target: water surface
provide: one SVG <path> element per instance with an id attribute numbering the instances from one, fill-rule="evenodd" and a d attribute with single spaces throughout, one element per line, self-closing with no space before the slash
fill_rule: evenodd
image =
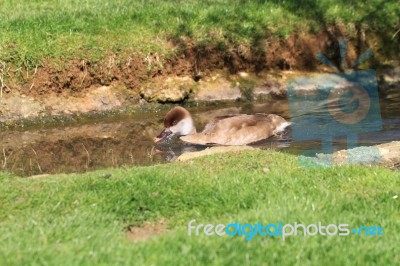
<path id="1" fill-rule="evenodd" d="M 125 115 L 94 121 L 54 127 L 41 127 L 4 131 L 0 132 L 0 169 L 18 174 L 22 176 L 27 176 L 48 173 L 63 173 L 80 172 L 111 167 L 119 167 L 125 165 L 150 165 L 172 161 L 183 152 L 200 150 L 206 147 L 187 145 L 176 145 L 159 147 L 155 149 L 152 139 L 162 130 L 162 121 L 166 111 L 149 113 Z M 189 109 L 193 116 L 198 130 L 202 129 L 206 123 L 214 117 L 221 115 L 247 113 L 276 113 L 290 120 L 290 114 L 287 100 L 283 99 L 270 102 L 254 103 L 247 103 L 239 102 L 229 105 L 206 107 L 193 107 Z M 395 95 L 388 95 L 380 97 L 380 111 L 382 119 L 382 129 L 375 132 L 367 132 L 358 134 L 358 145 L 372 145 L 400 139 L 400 94 Z M 282 137 L 274 137 L 256 144 L 256 147 L 277 149 L 296 154 L 301 154 L 308 150 L 321 150 L 321 139 L 298 141 L 293 140 L 289 129 Z M 347 148 L 347 139 L 344 135 L 332 138 L 332 151 Z M 318 121 L 324 114 L 315 109 L 307 113 L 303 113 L 304 118 L 308 118 Z"/>

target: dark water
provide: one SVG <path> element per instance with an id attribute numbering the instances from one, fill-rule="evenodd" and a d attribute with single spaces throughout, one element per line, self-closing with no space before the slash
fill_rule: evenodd
<path id="1" fill-rule="evenodd" d="M 22 176 L 50 173 L 63 173 L 80 172 L 110 167 L 119 167 L 125 165 L 149 165 L 168 162 L 173 160 L 183 152 L 199 150 L 206 148 L 199 146 L 181 145 L 163 146 L 155 149 L 152 140 L 162 129 L 162 120 L 166 111 L 114 117 L 86 123 L 82 123 L 65 126 L 32 128 L 0 132 L 0 170 L 12 172 Z M 282 99 L 271 102 L 255 103 L 237 103 L 229 106 L 199 107 L 188 108 L 193 115 L 198 131 L 202 129 L 207 122 L 216 116 L 230 114 L 249 113 L 274 113 L 290 119 L 292 111 L 289 107 L 288 100 Z M 370 145 L 393 141 L 400 139 L 400 93 L 387 95 L 379 98 L 381 122 L 381 127 L 378 131 L 368 132 L 361 131 L 357 135 L 357 145 Z M 291 128 L 282 136 L 269 139 L 256 144 L 257 147 L 278 149 L 296 154 L 301 154 L 308 150 L 321 150 L 321 139 L 294 140 Z M 301 118 L 323 126 L 325 114 L 319 109 L 301 113 L 296 119 Z M 348 139 L 343 136 L 334 136 L 330 141 L 333 151 L 346 148 Z M 369 126 L 364 124 L 361 129 Z M 303 106 L 307 103 L 299 103 Z"/>

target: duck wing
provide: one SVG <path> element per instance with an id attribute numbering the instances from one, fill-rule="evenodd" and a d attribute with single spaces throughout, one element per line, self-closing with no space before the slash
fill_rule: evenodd
<path id="1" fill-rule="evenodd" d="M 227 115 L 223 116 L 218 116 L 216 117 L 207 124 L 201 133 L 206 134 L 212 133 L 215 132 L 216 128 L 217 127 L 219 122 L 222 120 L 229 118 L 241 116 L 247 116 L 245 115 Z"/>
<path id="2" fill-rule="evenodd" d="M 195 144 L 206 145 L 210 144 L 231 145 L 244 145 L 265 139 L 284 129 L 289 123 L 283 118 L 277 115 L 271 114 L 256 114 L 254 115 L 237 115 L 218 117 L 214 119 L 206 125 L 204 130 L 200 133 L 198 133 L 181 137 L 181 140 Z"/>

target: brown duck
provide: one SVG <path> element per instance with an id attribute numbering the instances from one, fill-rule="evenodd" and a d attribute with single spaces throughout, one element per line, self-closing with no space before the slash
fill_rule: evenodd
<path id="1" fill-rule="evenodd" d="M 177 106 L 168 112 L 164 119 L 164 129 L 154 140 L 156 143 L 169 138 L 173 136 L 178 135 L 182 141 L 193 144 L 208 145 L 212 144 L 227 145 L 245 145 L 262 140 L 266 139 L 283 131 L 290 123 L 280 116 L 273 114 L 259 114 L 249 115 L 243 114 L 217 117 L 207 124 L 201 133 L 197 133 L 191 114 L 183 107 Z"/>

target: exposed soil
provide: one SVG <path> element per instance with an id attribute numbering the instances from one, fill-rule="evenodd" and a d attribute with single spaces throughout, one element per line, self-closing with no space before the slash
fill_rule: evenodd
<path id="1" fill-rule="evenodd" d="M 12 123 L 18 120 L 69 115 L 74 114 L 97 113 L 128 109 L 136 106 L 140 107 L 148 102 L 169 103 L 179 103 L 187 100 L 197 102 L 251 100 L 259 100 L 268 97 L 284 97 L 286 92 L 285 80 L 296 72 L 301 73 L 313 71 L 334 71 L 314 58 L 318 52 L 322 53 L 334 63 L 340 65 L 340 52 L 338 40 L 345 37 L 348 41 L 346 66 L 350 65 L 370 47 L 373 51 L 376 59 L 369 60 L 367 67 L 377 68 L 384 65 L 387 60 L 398 57 L 398 47 L 394 49 L 382 49 L 386 44 L 382 39 L 371 34 L 370 38 L 365 37 L 367 33 L 363 32 L 353 39 L 341 26 L 335 26 L 314 35 L 295 33 L 287 39 L 270 37 L 249 45 L 233 45 L 224 48 L 211 44 L 206 45 L 196 44 L 191 39 L 183 38 L 169 41 L 168 45 L 177 52 L 169 58 L 162 58 L 156 53 L 143 56 L 125 54 L 110 55 L 98 62 L 91 62 L 83 59 L 70 61 L 56 67 L 54 62 L 50 62 L 32 71 L 22 71 L 25 75 L 8 71 L 5 76 L 5 85 L 1 88 L 0 107 L 0 122 Z M 389 77 L 390 83 L 388 87 L 395 88 L 400 82 L 400 67 L 398 67 L 393 78 Z M 391 46 L 399 40 L 391 40 Z"/>
<path id="2" fill-rule="evenodd" d="M 155 224 L 147 223 L 142 226 L 131 226 L 127 232 L 127 235 L 128 239 L 134 242 L 142 242 L 147 240 L 153 237 L 161 234 L 166 232 L 167 230 L 164 221 L 162 221 L 162 220 Z"/>
<path id="3" fill-rule="evenodd" d="M 141 84 L 155 77 L 164 76 L 190 76 L 197 80 L 216 69 L 225 69 L 232 73 L 243 71 L 257 73 L 261 71 L 274 69 L 281 70 L 300 70 L 313 71 L 325 68 L 322 64 L 315 59 L 315 54 L 320 51 L 337 64 L 340 60 L 340 54 L 337 40 L 341 38 L 349 39 L 347 62 L 349 66 L 354 60 L 369 47 L 378 52 L 379 48 L 375 38 L 369 43 L 364 37 L 360 40 L 348 37 L 345 31 L 339 27 L 333 27 L 314 35 L 305 35 L 296 33 L 285 40 L 275 37 L 271 37 L 250 46 L 239 45 L 221 49 L 214 45 L 205 46 L 201 45 L 196 45 L 189 39 L 181 39 L 173 41 L 172 45 L 179 51 L 174 57 L 162 60 L 157 54 L 150 54 L 143 58 L 138 57 L 111 55 L 99 62 L 94 63 L 86 60 L 73 60 L 65 64 L 64 69 L 57 69 L 50 63 L 38 68 L 33 75 L 23 77 L 22 84 L 13 84 L 21 89 L 24 94 L 35 97 L 45 97 L 53 93 L 65 95 L 78 93 L 99 86 L 108 86 L 112 84 L 117 84 L 133 90 L 138 91 Z"/>

